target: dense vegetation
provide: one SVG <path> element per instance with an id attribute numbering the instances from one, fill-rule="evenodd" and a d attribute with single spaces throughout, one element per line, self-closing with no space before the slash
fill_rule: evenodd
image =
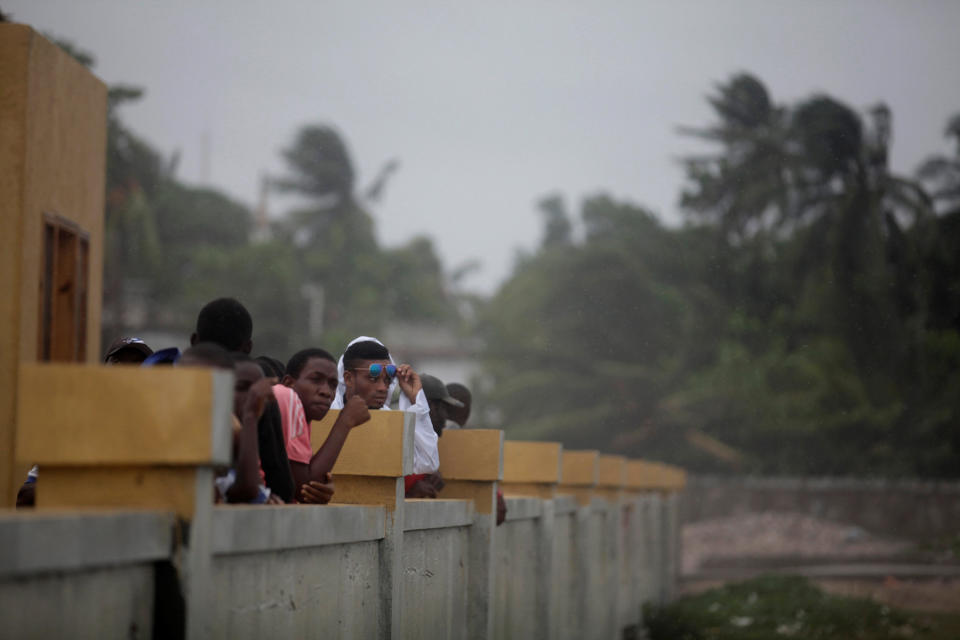
<path id="1" fill-rule="evenodd" d="M 258 351 L 285 358 L 306 344 L 341 345 L 359 333 L 378 334 L 387 319 L 408 322 L 450 322 L 455 314 L 445 294 L 443 269 L 428 237 L 417 237 L 401 247 L 385 248 L 379 244 L 367 205 L 381 195 L 391 174 L 391 164 L 360 195 L 347 146 L 335 128 L 324 125 L 303 125 L 284 154 L 288 173 L 269 182 L 272 191 L 297 194 L 304 206 L 270 222 L 267 229 L 256 229 L 253 212 L 215 189 L 191 186 L 176 177 L 178 153 L 168 159 L 126 126 L 119 115 L 123 105 L 142 98 L 142 89 L 120 85 L 109 90 L 105 279 L 103 336 L 107 342 L 139 326 L 189 336 L 197 312 L 206 301 L 223 295 L 241 298 L 256 320 L 255 338 Z M 93 65 L 92 56 L 60 43 L 84 64 Z M 140 317 L 130 317 L 134 308 Z"/>
<path id="2" fill-rule="evenodd" d="M 791 105 L 776 105 L 759 79 L 740 74 L 718 88 L 710 100 L 717 121 L 705 128 L 684 131 L 708 142 L 715 152 L 686 159 L 687 179 L 680 198 L 687 222 L 679 229 L 665 227 L 645 208 L 597 194 L 581 204 L 582 240 L 574 240 L 572 217 L 561 198 L 549 197 L 540 204 L 545 217 L 544 241 L 536 254 L 525 258 L 489 305 L 481 326 L 487 341 L 487 363 L 493 379 L 490 401 L 500 409 L 510 437 L 557 439 L 572 447 L 594 447 L 675 462 L 695 470 L 773 473 L 956 476 L 960 471 L 960 115 L 946 130 L 958 145 L 955 157 L 931 157 L 914 180 L 891 173 L 887 164 L 893 117 L 883 104 L 871 109 L 866 119 L 836 100 L 821 94 Z"/>
<path id="3" fill-rule="evenodd" d="M 107 233 L 104 333 L 108 340 L 139 324 L 130 315 L 131 299 L 139 300 L 151 327 L 186 334 L 202 302 L 221 295 L 238 296 L 255 316 L 257 349 L 283 358 L 305 344 L 341 345 L 352 335 L 380 332 L 386 319 L 462 327 L 484 339 L 485 380 L 473 381 L 485 411 L 476 420 L 505 428 L 511 438 L 556 439 L 573 448 L 598 448 L 678 463 L 695 471 L 960 476 L 960 114 L 948 124 L 946 135 L 957 145 L 952 156 L 930 158 L 913 177 L 894 175 L 888 166 L 893 116 L 882 103 L 862 115 L 833 98 L 819 94 L 793 104 L 777 104 L 759 79 L 742 73 L 717 86 L 710 99 L 715 122 L 680 132 L 701 139 L 712 151 L 685 160 L 687 178 L 679 196 L 686 224 L 667 228 L 646 208 L 599 194 L 584 199 L 575 217 L 561 197 L 548 195 L 538 205 L 545 222 L 543 242 L 534 254 L 520 256 L 508 282 L 487 302 L 454 294 L 428 237 L 394 249 L 380 246 L 368 208 L 382 193 L 394 167 L 389 163 L 368 188 L 360 189 L 346 144 L 336 130 L 326 125 L 304 125 L 284 154 L 289 171 L 270 188 L 299 194 L 306 205 L 272 222 L 269 233 L 258 236 L 251 211 L 215 190 L 188 186 L 176 178 L 176 156 L 167 159 L 125 126 L 118 114 L 124 103 L 141 97 L 141 90 L 125 86 L 111 88 L 108 150 Z"/>

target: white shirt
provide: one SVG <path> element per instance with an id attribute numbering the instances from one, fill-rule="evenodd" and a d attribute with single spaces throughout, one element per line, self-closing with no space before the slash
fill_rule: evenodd
<path id="1" fill-rule="evenodd" d="M 412 403 L 402 390 L 399 395 L 399 410 L 415 413 L 414 452 L 413 473 L 418 474 L 434 473 L 439 470 L 438 438 L 432 424 L 428 402 L 422 388 L 416 396 L 416 402 Z M 345 390 L 343 356 L 341 355 L 338 364 L 338 387 L 336 395 L 331 405 L 331 409 L 342 409 Z M 376 338 L 361 336 L 348 343 L 348 347 L 356 342 L 365 341 L 372 341 L 381 344 Z M 394 378 L 388 393 L 388 402 L 399 382 Z M 385 405 L 380 410 L 391 410 L 389 406 Z M 391 356 L 390 361 L 394 363 Z"/>
<path id="2" fill-rule="evenodd" d="M 439 468 L 438 437 L 433 427 L 431 419 L 429 405 L 423 390 L 421 388 L 416 397 L 416 403 L 411 404 L 405 393 L 401 392 L 399 406 L 400 411 L 409 411 L 415 413 L 414 452 L 414 461 L 413 474 L 426 474 L 436 472 Z"/>

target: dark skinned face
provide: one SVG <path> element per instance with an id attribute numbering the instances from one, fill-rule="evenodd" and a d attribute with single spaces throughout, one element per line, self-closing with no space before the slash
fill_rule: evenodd
<path id="1" fill-rule="evenodd" d="M 252 385 L 263 377 L 262 371 L 256 363 L 247 361 L 241 361 L 236 364 L 234 371 L 235 377 L 234 400 L 234 414 L 239 417 L 242 416 L 242 412 L 248 391 Z"/>
<path id="2" fill-rule="evenodd" d="M 347 388 L 347 397 L 358 395 L 365 401 L 369 409 L 379 409 L 387 402 L 390 382 L 384 370 L 375 381 L 370 378 L 368 369 L 371 364 L 379 364 L 386 365 L 391 364 L 389 360 L 363 360 L 358 363 L 353 371 L 344 371 L 344 381 Z"/>
<path id="3" fill-rule="evenodd" d="M 327 413 L 334 397 L 337 385 L 337 369 L 335 363 L 325 358 L 314 357 L 309 359 L 303 368 L 298 378 L 294 379 L 290 375 L 284 377 L 284 383 L 293 388 L 301 399 L 307 420 L 312 421 L 321 420 Z"/>

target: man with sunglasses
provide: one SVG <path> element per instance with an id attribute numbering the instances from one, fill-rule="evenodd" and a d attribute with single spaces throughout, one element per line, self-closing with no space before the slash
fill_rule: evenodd
<path id="1" fill-rule="evenodd" d="M 339 415 L 326 439 L 315 454 L 311 449 L 311 422 L 324 419 L 331 405 L 338 382 L 337 369 L 332 356 L 321 348 L 308 348 L 295 353 L 287 363 L 284 378 L 273 389 L 279 410 L 290 469 L 297 489 L 295 499 L 304 503 L 327 504 L 333 495 L 333 485 L 330 473 L 351 429 L 369 421 L 369 411 L 359 397 L 350 399 Z"/>
<path id="2" fill-rule="evenodd" d="M 338 364 L 338 373 L 340 382 L 332 408 L 342 408 L 345 401 L 357 395 L 365 401 L 368 408 L 389 410 L 388 403 L 394 390 L 399 386 L 399 410 L 413 412 L 416 416 L 414 442 L 414 475 L 407 478 L 407 497 L 436 497 L 435 483 L 419 482 L 429 474 L 435 474 L 439 468 L 439 457 L 437 447 L 437 436 L 431 421 L 429 405 L 419 375 L 407 364 L 396 366 L 387 349 L 379 340 L 363 335 L 351 341 Z"/>

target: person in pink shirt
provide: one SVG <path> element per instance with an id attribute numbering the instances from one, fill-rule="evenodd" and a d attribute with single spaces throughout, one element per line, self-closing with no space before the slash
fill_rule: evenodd
<path id="1" fill-rule="evenodd" d="M 346 403 L 323 444 L 314 455 L 311 444 L 311 421 L 317 421 L 326 417 L 338 385 L 337 366 L 333 357 L 323 349 L 309 348 L 298 352 L 289 360 L 284 377 L 273 389 L 280 411 L 287 454 L 297 490 L 296 499 L 301 502 L 327 504 L 333 496 L 333 485 L 330 472 L 351 429 L 368 421 L 370 416 L 366 403 L 357 396 Z"/>

